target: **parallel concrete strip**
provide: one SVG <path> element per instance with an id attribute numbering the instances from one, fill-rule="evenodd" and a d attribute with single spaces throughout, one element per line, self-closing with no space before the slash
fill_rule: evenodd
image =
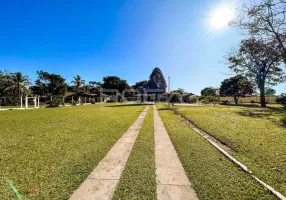
<path id="1" fill-rule="evenodd" d="M 81 185 L 73 194 L 70 198 L 70 200 L 106 200 L 111 199 L 118 183 L 134 144 L 145 118 L 149 108 L 148 105 L 136 120 L 130 127 L 127 131 L 118 141 L 112 148 L 101 162 L 97 166 L 88 177 Z"/>
<path id="2" fill-rule="evenodd" d="M 196 200 L 198 199 L 195 192 L 192 187 L 187 177 L 184 169 L 179 159 L 172 143 L 169 137 L 164 125 L 158 112 L 155 105 L 154 107 L 153 105 L 154 121 L 155 149 L 156 176 L 157 188 L 157 200 Z"/>
<path id="3" fill-rule="evenodd" d="M 189 123 L 190 127 L 204 138 L 212 145 L 229 159 L 238 166 L 245 172 L 249 174 L 257 181 L 263 186 L 271 192 L 280 199 L 282 200 L 286 200 L 286 197 L 281 194 L 281 193 L 277 191 L 271 186 L 266 183 L 260 179 L 250 170 L 242 163 L 232 156 L 222 148 L 216 143 L 210 139 L 206 133 L 202 130 L 198 128 L 192 123 L 187 119 L 182 116 L 181 117 L 186 120 L 187 123 Z"/>

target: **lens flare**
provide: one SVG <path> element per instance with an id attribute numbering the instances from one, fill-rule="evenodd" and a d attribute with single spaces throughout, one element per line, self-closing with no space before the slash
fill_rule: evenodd
<path id="1" fill-rule="evenodd" d="M 227 27 L 230 21 L 232 21 L 235 17 L 235 9 L 234 2 L 227 2 L 229 3 L 223 2 L 225 3 L 222 3 L 215 8 L 214 9 L 211 13 L 208 20 L 209 21 L 209 25 L 212 30 L 216 31 Z"/>

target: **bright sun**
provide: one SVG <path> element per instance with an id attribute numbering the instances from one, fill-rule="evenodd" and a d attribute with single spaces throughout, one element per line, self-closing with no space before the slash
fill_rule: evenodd
<path id="1" fill-rule="evenodd" d="M 235 12 L 233 6 L 227 4 L 223 4 L 219 6 L 218 6 L 213 12 L 210 17 L 209 21 L 210 21 L 211 28 L 215 30 L 221 29 L 227 26 L 230 21 L 234 19 L 235 15 Z"/>

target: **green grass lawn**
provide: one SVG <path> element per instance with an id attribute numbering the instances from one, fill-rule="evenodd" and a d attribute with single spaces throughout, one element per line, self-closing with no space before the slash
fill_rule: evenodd
<path id="1" fill-rule="evenodd" d="M 206 107 L 180 107 L 179 109 L 182 114 L 187 116 L 192 121 L 200 128 L 204 130 L 230 147 L 235 151 L 235 155 L 237 159 L 246 165 L 260 178 L 286 196 L 286 129 L 280 125 L 279 120 L 282 115 L 286 113 L 282 107 L 277 106 L 273 106 L 269 108 L 255 108 L 239 106 L 208 106 Z"/>
<path id="2" fill-rule="evenodd" d="M 132 151 L 122 175 L 114 196 L 113 199 L 147 199 L 151 200 L 156 199 L 156 186 L 155 163 L 155 158 L 154 147 L 155 143 L 154 140 L 153 117 L 153 111 L 151 105 L 149 110 L 139 134 L 135 143 Z"/>
<path id="3" fill-rule="evenodd" d="M 1 125 L 0 136 L 0 199 L 16 199 L 8 185 L 7 180 L 11 180 L 16 188 L 26 197 L 30 199 L 67 199 L 75 189 L 77 189 L 97 164 L 106 154 L 113 145 L 124 133 L 139 115 L 146 105 L 132 106 L 124 106 L 108 104 L 102 105 L 94 105 L 47 109 L 42 109 L 22 111 L 1 111 L 0 116 Z"/>
<path id="4" fill-rule="evenodd" d="M 215 200 L 236 200 L 247 199 L 260 200 L 265 199 L 263 200 L 277 199 L 267 191 L 253 179 L 225 157 L 202 137 L 190 128 L 187 123 L 170 111 L 164 110 L 160 110 L 159 112 L 169 134 L 175 148 L 186 172 L 200 200 L 210 199 Z"/>

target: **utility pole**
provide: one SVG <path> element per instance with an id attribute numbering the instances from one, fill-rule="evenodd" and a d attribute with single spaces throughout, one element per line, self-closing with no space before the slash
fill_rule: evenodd
<path id="1" fill-rule="evenodd" d="M 168 90 L 169 96 L 171 91 L 170 86 L 170 76 L 168 76 Z M 170 100 L 168 103 L 168 109 L 170 109 Z"/>

